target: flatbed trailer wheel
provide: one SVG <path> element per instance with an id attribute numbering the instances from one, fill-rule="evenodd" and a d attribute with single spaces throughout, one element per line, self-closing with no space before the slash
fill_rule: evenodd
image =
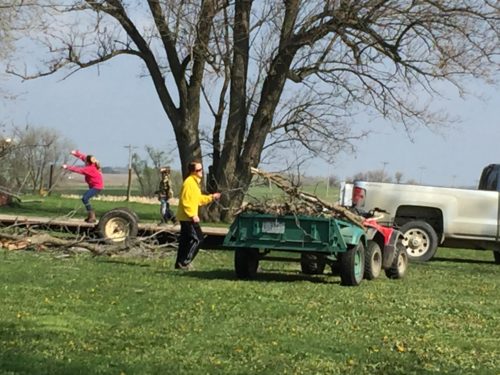
<path id="1" fill-rule="evenodd" d="M 396 252 L 393 263 L 392 263 L 391 267 L 385 270 L 386 276 L 391 279 L 400 279 L 404 277 L 406 273 L 408 266 L 408 255 L 405 247 L 400 240 L 396 245 Z"/>
<path id="2" fill-rule="evenodd" d="M 368 241 L 365 255 L 364 274 L 364 278 L 368 280 L 372 280 L 379 277 L 382 269 L 382 252 L 380 247 L 377 242 L 371 240 Z"/>
<path id="3" fill-rule="evenodd" d="M 357 286 L 361 283 L 363 279 L 364 269 L 364 263 L 365 249 L 363 243 L 359 242 L 356 246 L 350 246 L 348 250 L 340 255 L 340 270 L 341 284 L 347 286 Z"/>
<path id="4" fill-rule="evenodd" d="M 301 269 L 302 273 L 311 275 L 318 274 L 323 274 L 326 265 L 326 261 L 325 257 L 317 254 L 311 253 L 301 253 Z"/>
<path id="5" fill-rule="evenodd" d="M 137 215 L 128 209 L 116 208 L 104 213 L 97 224 L 97 230 L 101 238 L 110 243 L 120 243 L 132 237 L 136 237 L 138 232 L 138 224 Z"/>
<path id="6" fill-rule="evenodd" d="M 236 276 L 241 279 L 254 279 L 256 276 L 259 264 L 259 252 L 257 249 L 247 248 L 239 248 L 235 250 L 235 256 L 234 260 Z"/>

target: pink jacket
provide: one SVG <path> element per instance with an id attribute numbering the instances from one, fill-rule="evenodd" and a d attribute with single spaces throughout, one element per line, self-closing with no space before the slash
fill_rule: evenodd
<path id="1" fill-rule="evenodd" d="M 101 171 L 94 164 L 88 165 L 87 164 L 83 167 L 69 166 L 68 165 L 67 170 L 84 175 L 86 183 L 88 184 L 89 188 L 93 188 L 101 190 L 104 188 L 104 185 Z M 86 154 L 80 153 L 78 150 L 74 156 L 80 159 L 86 163 Z"/>

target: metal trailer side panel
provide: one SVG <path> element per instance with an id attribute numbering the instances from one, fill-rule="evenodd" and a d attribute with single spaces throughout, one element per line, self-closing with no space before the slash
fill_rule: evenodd
<path id="1" fill-rule="evenodd" d="M 329 254 L 346 251 L 350 245 L 355 244 L 359 241 L 364 241 L 364 230 L 351 223 L 332 218 L 304 216 L 276 216 L 268 214 L 255 214 L 245 213 L 239 215 L 232 224 L 224 240 L 224 246 L 232 248 L 252 248 L 283 251 L 318 252 Z"/>

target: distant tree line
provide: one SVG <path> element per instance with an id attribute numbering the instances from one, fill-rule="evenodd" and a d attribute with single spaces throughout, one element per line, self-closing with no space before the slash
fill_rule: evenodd
<path id="1" fill-rule="evenodd" d="M 0 170 L 0 191 L 18 194 L 23 193 L 39 194 L 43 195 L 63 184 L 65 173 L 60 167 L 63 163 L 80 163 L 74 159 L 70 160 L 70 150 L 77 148 L 74 143 L 63 136 L 57 130 L 46 127 L 37 127 L 30 125 L 22 127 L 10 127 L 7 132 L 6 126 L 0 126 L 0 162 L 2 166 Z M 139 194 L 143 196 L 153 196 L 159 185 L 160 176 L 159 168 L 171 164 L 171 159 L 166 151 L 158 150 L 151 146 L 145 146 L 146 157 L 142 157 L 139 153 L 133 153 L 131 166 L 134 176 L 134 183 L 139 189 Z M 175 194 L 179 191 L 182 181 L 181 172 L 172 170 L 172 181 Z M 127 168 L 102 167 L 103 173 L 127 173 Z"/>
<path id="2" fill-rule="evenodd" d="M 74 148 L 74 144 L 69 140 L 61 135 L 57 130 L 45 127 L 36 127 L 27 125 L 23 127 L 13 127 L 8 137 L 4 135 L 0 136 L 4 151 L 0 153 L 0 161 L 2 165 L 0 172 L 0 188 L 14 192 L 43 193 L 47 188 L 51 178 L 54 186 L 62 176 L 63 171 L 58 167 L 68 161 L 70 150 Z"/>

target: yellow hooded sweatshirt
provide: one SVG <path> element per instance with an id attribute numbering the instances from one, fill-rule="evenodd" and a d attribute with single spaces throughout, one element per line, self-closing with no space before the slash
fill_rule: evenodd
<path id="1" fill-rule="evenodd" d="M 198 216 L 198 208 L 213 201 L 213 196 L 202 194 L 200 186 L 201 180 L 196 174 L 192 174 L 184 180 L 181 191 L 179 203 L 176 216 L 179 221 L 191 221 L 194 216 Z"/>

